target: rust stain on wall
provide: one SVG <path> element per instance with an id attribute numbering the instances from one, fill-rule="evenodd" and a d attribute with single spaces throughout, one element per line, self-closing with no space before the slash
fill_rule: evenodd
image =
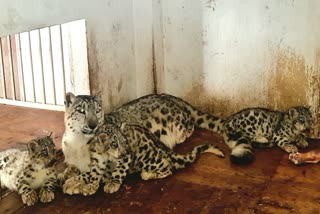
<path id="1" fill-rule="evenodd" d="M 313 113 L 314 121 L 312 135 L 313 137 L 319 136 L 319 95 L 320 91 L 319 76 L 320 74 L 319 69 L 309 65 L 305 62 L 304 56 L 297 54 L 293 49 L 289 48 L 282 49 L 278 48 L 273 54 L 274 60 L 271 72 L 271 77 L 268 83 L 268 106 L 275 109 L 284 110 L 288 109 L 290 107 L 299 105 L 310 106 Z M 316 59 L 320 60 L 320 50 L 316 55 Z"/>
<path id="2" fill-rule="evenodd" d="M 195 107 L 205 112 L 211 113 L 216 115 L 217 116 L 225 117 L 226 116 L 230 114 L 233 109 L 229 108 L 230 104 L 230 100 L 224 99 L 226 100 L 222 100 L 218 99 L 206 92 L 204 85 L 202 81 L 198 81 L 200 82 L 193 82 L 191 88 L 186 94 L 183 98 L 185 100 Z"/>
<path id="3" fill-rule="evenodd" d="M 305 62 L 304 57 L 297 55 L 292 49 L 289 48 L 285 49 L 280 49 L 275 52 L 274 57 L 274 64 L 271 77 L 268 84 L 268 104 L 272 107 L 276 109 L 285 109 L 291 106 L 302 105 L 307 105 L 307 85 L 306 66 Z"/>
<path id="4" fill-rule="evenodd" d="M 299 105 L 310 106 L 314 117 L 314 121 L 312 133 L 312 137 L 319 137 L 320 131 L 320 57 L 320 48 L 315 55 L 316 66 L 307 65 L 304 57 L 295 53 L 295 51 L 289 48 L 273 51 L 273 59 L 271 68 L 266 71 L 265 75 L 271 77 L 265 79 L 266 87 L 266 91 L 261 96 L 261 100 L 256 100 L 256 97 L 248 98 L 248 95 L 244 93 L 241 95 L 242 99 L 234 99 L 226 97 L 224 98 L 218 98 L 206 91 L 203 80 L 194 81 L 191 86 L 189 91 L 182 97 L 194 106 L 206 112 L 212 113 L 218 116 L 226 117 L 242 109 L 250 107 L 265 107 L 282 111 L 286 110 L 290 107 Z M 259 106 L 255 105 L 258 103 L 262 104 Z"/>

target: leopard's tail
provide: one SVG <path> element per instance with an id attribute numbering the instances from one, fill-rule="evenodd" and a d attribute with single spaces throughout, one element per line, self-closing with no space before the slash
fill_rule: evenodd
<path id="1" fill-rule="evenodd" d="M 195 125 L 196 127 L 208 130 L 215 132 L 217 132 L 221 134 L 223 131 L 223 124 L 224 120 L 216 116 L 206 113 L 204 113 L 198 110 L 197 110 L 192 114 L 195 121 Z"/>
<path id="2" fill-rule="evenodd" d="M 196 159 L 199 154 L 204 153 L 211 153 L 216 155 L 219 157 L 223 158 L 224 156 L 223 152 L 215 146 L 210 144 L 202 144 L 204 145 L 195 146 L 191 152 L 185 155 L 181 155 L 175 154 L 172 155 L 171 160 L 174 166 L 174 168 L 175 170 L 184 168 L 189 165 L 193 163 Z"/>
<path id="3" fill-rule="evenodd" d="M 208 113 L 205 113 L 194 107 L 190 104 L 184 100 L 180 98 L 171 96 L 170 95 L 171 99 L 172 99 L 184 104 L 185 110 L 190 113 L 194 121 L 196 127 L 208 130 L 222 134 L 223 130 L 224 120 L 218 117 Z"/>

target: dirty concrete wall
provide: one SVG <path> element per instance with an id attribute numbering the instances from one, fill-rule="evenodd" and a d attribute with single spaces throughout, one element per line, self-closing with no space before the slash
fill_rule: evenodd
<path id="1" fill-rule="evenodd" d="M 228 115 L 243 108 L 259 106 L 284 110 L 293 105 L 311 105 L 316 119 L 315 135 L 319 135 L 320 53 L 320 2 L 316 0 L 303 1 L 285 0 L 245 0 L 241 1 L 227 0 L 211 0 L 195 1 L 181 0 L 177 1 L 163 0 L 161 6 L 162 26 L 156 28 L 155 32 L 163 34 L 163 39 L 156 41 L 162 44 L 157 46 L 162 64 L 158 70 L 158 91 L 170 93 L 184 98 L 201 109 L 223 115 Z"/>
<path id="2" fill-rule="evenodd" d="M 27 0 L 9 0 L 11 1 L 0 0 L 0 36 L 12 34 L 44 27 L 56 24 L 60 24 L 80 19 L 85 19 L 87 26 L 87 38 L 91 92 L 95 93 L 101 91 L 105 95 L 104 104 L 107 111 L 122 103 L 142 95 L 153 92 L 152 63 L 152 1 L 144 0 L 93 0 L 89 1 L 83 0 Z"/>
<path id="3" fill-rule="evenodd" d="M 316 0 L 301 1 L 289 0 L 244 0 L 240 1 L 228 0 L 202 0 L 198 1 L 180 0 L 71 0 L 67 1 L 61 0 L 14 0 L 8 1 L 0 0 L 0 34 L 5 35 L 80 19 L 86 19 L 87 29 L 89 67 L 92 92 L 102 91 L 104 95 L 104 104 L 107 111 L 129 100 L 154 91 L 170 93 L 184 98 L 201 109 L 221 115 L 227 115 L 246 107 L 261 106 L 284 110 L 293 105 L 311 105 L 316 116 L 316 124 L 319 124 L 320 48 L 320 2 Z M 319 130 L 319 125 L 315 130 Z"/>

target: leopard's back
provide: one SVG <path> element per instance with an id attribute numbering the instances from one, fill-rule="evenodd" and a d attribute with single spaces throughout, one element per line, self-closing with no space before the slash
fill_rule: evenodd
<path id="1" fill-rule="evenodd" d="M 148 95 L 132 101 L 124 105 L 112 112 L 105 115 L 105 119 L 106 123 L 122 124 L 120 123 L 136 124 L 147 129 L 157 137 L 162 142 L 169 147 L 172 148 L 177 144 L 184 142 L 193 132 L 195 127 L 205 128 L 214 131 L 220 131 L 221 121 L 219 118 L 202 112 L 195 108 L 185 101 L 179 98 L 166 94 L 154 94 L 152 95 Z"/>
<path id="2" fill-rule="evenodd" d="M 283 112 L 273 111 L 268 109 L 260 108 L 253 108 L 251 109 L 246 109 L 239 112 L 231 116 L 224 122 L 225 132 L 229 134 L 241 134 L 241 135 L 249 138 L 254 141 L 260 138 L 265 138 L 271 140 L 273 134 L 277 128 L 281 119 L 283 118 Z"/>
<path id="3" fill-rule="evenodd" d="M 17 184 L 18 178 L 20 174 L 26 167 L 30 162 L 30 155 L 29 157 L 27 150 L 23 151 L 18 149 L 7 149 L 9 150 L 1 151 L 0 154 L 0 179 L 3 185 L 9 189 L 14 190 L 18 189 L 17 188 Z"/>

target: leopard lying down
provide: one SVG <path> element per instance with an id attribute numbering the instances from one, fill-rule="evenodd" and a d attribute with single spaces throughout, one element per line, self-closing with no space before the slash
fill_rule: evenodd
<path id="1" fill-rule="evenodd" d="M 257 108 L 252 108 L 243 110 L 231 116 L 224 121 L 224 136 L 226 144 L 233 150 L 230 157 L 233 163 L 248 163 L 253 161 L 254 157 L 253 147 L 267 148 L 277 146 L 289 153 L 296 153 L 299 147 L 305 148 L 309 145 L 306 139 L 309 134 L 312 121 L 312 115 L 308 107 L 298 106 L 296 107 L 292 107 L 285 112 L 275 111 L 269 109 Z"/>
<path id="2" fill-rule="evenodd" d="M 141 97 L 121 106 L 113 111 L 104 115 L 102 106 L 101 93 L 95 96 L 81 95 L 76 96 L 70 92 L 66 94 L 65 107 L 65 130 L 62 142 L 62 148 L 67 166 L 66 170 L 58 176 L 61 183 L 69 178 L 89 170 L 90 158 L 89 147 L 87 143 L 94 137 L 97 130 L 103 123 L 112 124 L 119 127 L 122 123 L 131 124 L 135 124 L 145 128 L 165 145 L 171 149 L 177 144 L 184 142 L 193 132 L 195 128 L 201 128 L 213 131 L 217 131 L 221 130 L 221 120 L 217 117 L 200 111 L 182 99 L 166 94 L 153 94 Z"/>
<path id="3" fill-rule="evenodd" d="M 37 138 L 32 140 L 28 143 L 28 150 L 11 149 L 0 152 L 0 183 L 11 190 L 17 191 L 21 196 L 23 203 L 29 206 L 33 205 L 37 202 L 39 197 L 40 201 L 44 203 L 51 202 L 54 198 L 54 191 L 56 183 L 56 175 L 53 167 L 50 166 L 55 159 L 55 147 L 51 133 L 49 136 Z M 39 189 L 39 194 L 36 193 L 37 189 Z"/>
<path id="4" fill-rule="evenodd" d="M 212 153 L 220 157 L 225 157 L 219 149 L 212 145 L 205 144 L 197 146 L 189 153 L 185 155 L 176 154 L 173 150 L 164 145 L 160 140 L 146 129 L 138 125 L 123 124 L 119 127 L 113 125 L 107 124 L 98 129 L 96 136 L 89 142 L 91 158 L 90 171 L 85 172 L 77 176 L 67 180 L 63 187 L 64 193 L 71 194 L 77 194 L 90 195 L 96 192 L 101 182 L 104 183 L 104 191 L 107 193 L 114 193 L 119 189 L 127 174 L 139 172 L 143 180 L 157 179 L 164 178 L 172 174 L 176 170 L 184 168 L 194 162 L 200 153 Z"/>

